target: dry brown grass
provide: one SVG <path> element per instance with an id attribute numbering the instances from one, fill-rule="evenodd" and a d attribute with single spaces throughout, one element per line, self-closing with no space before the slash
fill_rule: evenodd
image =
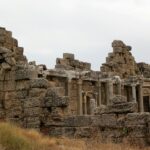
<path id="1" fill-rule="evenodd" d="M 36 131 L 34 130 L 28 130 L 22 129 L 11 124 L 7 123 L 0 123 L 0 150 L 138 150 L 138 148 L 136 147 L 131 147 L 126 144 L 114 145 L 116 144 L 103 144 L 99 143 L 94 140 L 92 141 L 88 141 L 76 139 L 58 138 L 52 138 L 44 136 Z M 150 148 L 142 148 L 142 150 L 150 150 Z"/>

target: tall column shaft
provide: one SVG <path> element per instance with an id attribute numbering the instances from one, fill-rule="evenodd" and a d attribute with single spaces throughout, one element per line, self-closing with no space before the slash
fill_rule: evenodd
<path id="1" fill-rule="evenodd" d="M 79 79 L 78 84 L 78 97 L 77 110 L 78 115 L 83 115 L 83 111 L 82 100 L 82 81 L 83 80 Z"/>
<path id="2" fill-rule="evenodd" d="M 84 103 L 83 102 L 84 108 L 84 115 L 87 115 L 87 102 L 86 95 L 85 93 L 83 101 Z"/>
<path id="3" fill-rule="evenodd" d="M 71 79 L 68 79 L 67 86 L 67 95 L 70 99 L 71 95 Z"/>
<path id="4" fill-rule="evenodd" d="M 102 101 L 101 100 L 101 96 L 102 98 L 101 93 L 101 83 L 102 82 L 98 81 L 98 104 L 96 105 L 101 106 Z"/>
<path id="5" fill-rule="evenodd" d="M 140 112 L 144 112 L 143 99 L 143 93 L 142 88 L 142 84 L 140 84 L 138 89 L 140 90 L 138 90 L 139 94 L 139 100 Z"/>
<path id="6" fill-rule="evenodd" d="M 137 102 L 136 91 L 136 85 L 132 85 L 132 98 L 133 102 Z"/>
<path id="7" fill-rule="evenodd" d="M 90 99 L 90 114 L 93 115 L 94 115 L 94 113 L 96 106 L 95 99 Z"/>
<path id="8" fill-rule="evenodd" d="M 122 92 L 121 82 L 119 81 L 117 85 L 117 94 L 120 95 L 122 94 L 121 90 Z"/>
<path id="9" fill-rule="evenodd" d="M 113 93 L 113 83 L 110 79 L 108 82 L 107 80 L 107 90 L 106 88 L 107 94 L 107 106 L 110 102 L 111 97 L 112 99 Z"/>

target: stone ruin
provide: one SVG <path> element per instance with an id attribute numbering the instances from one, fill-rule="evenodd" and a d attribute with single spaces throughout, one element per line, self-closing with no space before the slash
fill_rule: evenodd
<path id="1" fill-rule="evenodd" d="M 65 136 L 73 138 L 95 138 L 101 141 L 112 141 L 117 143 L 125 140 L 131 143 L 150 145 L 150 81 L 150 65 L 143 63 L 137 63 L 132 55 L 130 46 L 127 46 L 121 41 L 114 40 L 112 44 L 113 52 L 108 54 L 106 59 L 106 63 L 102 64 L 100 71 L 92 71 L 90 63 L 83 62 L 76 60 L 74 54 L 64 53 L 62 58 L 57 58 L 55 69 L 49 69 L 44 65 L 36 65 L 36 62 L 29 62 L 23 54 L 24 49 L 18 46 L 18 43 L 16 39 L 12 37 L 12 33 L 4 28 L 0 28 L 0 120 L 5 121 L 3 120 L 14 122 L 25 128 L 33 128 L 38 130 L 45 134 L 52 136 Z"/>

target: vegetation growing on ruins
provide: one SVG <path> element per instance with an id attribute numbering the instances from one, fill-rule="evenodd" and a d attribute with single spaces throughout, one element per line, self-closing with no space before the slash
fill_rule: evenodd
<path id="1" fill-rule="evenodd" d="M 114 145 L 116 144 L 101 144 L 95 141 L 88 141 L 76 139 L 58 138 L 53 138 L 44 136 L 40 133 L 34 130 L 32 130 L 22 129 L 14 125 L 7 123 L 0 123 L 0 150 L 92 150 L 117 150 L 138 150 L 138 147 L 132 148 L 129 146 L 122 144 L 118 145 L 120 144 Z M 149 150 L 149 148 L 145 148 L 147 149 L 142 149 L 145 150 Z"/>

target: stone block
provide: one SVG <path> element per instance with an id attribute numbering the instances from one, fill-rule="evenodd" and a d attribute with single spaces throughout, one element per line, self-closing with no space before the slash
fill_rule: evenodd
<path id="1" fill-rule="evenodd" d="M 15 71 L 7 71 L 5 74 L 5 78 L 6 82 L 8 80 L 15 80 Z"/>
<path id="2" fill-rule="evenodd" d="M 5 58 L 5 61 L 11 66 L 15 65 L 16 63 L 15 59 L 12 57 L 9 57 Z"/>
<path id="3" fill-rule="evenodd" d="M 41 106 L 41 100 L 38 98 L 29 98 L 25 100 L 24 101 L 24 105 L 23 103 L 24 107 L 24 108 L 28 108 L 39 107 Z"/>
<path id="4" fill-rule="evenodd" d="M 127 103 L 122 103 L 113 105 L 109 105 L 107 109 L 107 112 L 110 113 L 119 113 L 117 114 L 122 113 L 130 113 L 137 112 L 137 104 L 132 102 L 125 102 Z"/>
<path id="5" fill-rule="evenodd" d="M 7 63 L 4 62 L 1 64 L 2 68 L 2 69 L 7 70 L 11 70 L 11 66 Z"/>
<path id="6" fill-rule="evenodd" d="M 6 58 L 10 58 L 8 57 L 13 58 L 14 54 L 15 53 L 10 52 L 8 53 L 3 53 L 2 56 L 5 60 L 7 59 L 9 63 L 9 59 Z"/>
<path id="7" fill-rule="evenodd" d="M 46 132 L 48 132 L 48 135 L 58 137 L 62 136 L 64 133 L 64 128 L 60 127 L 53 127 L 49 128 L 50 129 Z"/>
<path id="8" fill-rule="evenodd" d="M 5 117 L 5 110 L 4 109 L 0 109 L 0 119 L 5 119 L 6 115 Z"/>
<path id="9" fill-rule="evenodd" d="M 91 117 L 92 121 L 92 124 L 90 125 L 95 126 L 105 127 L 116 128 L 117 126 L 117 119 L 115 114 L 104 114 L 97 116 L 93 116 Z"/>
<path id="10" fill-rule="evenodd" d="M 21 69 L 17 70 L 16 71 L 16 79 L 14 80 L 27 80 L 37 78 L 37 71 L 35 70 L 23 69 L 19 70 Z"/>
<path id="11" fill-rule="evenodd" d="M 32 88 L 31 90 L 30 88 L 29 95 L 31 97 L 44 97 L 46 92 L 46 89 L 40 88 Z"/>
<path id="12" fill-rule="evenodd" d="M 23 47 L 15 47 L 14 50 L 16 54 L 17 55 L 18 55 L 22 56 L 24 51 Z"/>
<path id="13" fill-rule="evenodd" d="M 4 91 L 4 82 L 0 81 L 0 91 Z"/>
<path id="14" fill-rule="evenodd" d="M 4 81 L 4 91 L 15 91 L 16 89 L 16 82 L 14 80 L 10 80 L 8 81 Z"/>
<path id="15" fill-rule="evenodd" d="M 28 128 L 34 128 L 35 129 L 40 127 L 40 117 L 26 117 L 25 120 L 27 129 Z"/>
<path id="16" fill-rule="evenodd" d="M 75 134 L 77 130 L 75 127 L 66 127 L 65 126 L 63 135 L 67 137 L 71 137 L 69 138 L 75 137 Z"/>
<path id="17" fill-rule="evenodd" d="M 26 90 L 30 89 L 30 81 L 26 80 L 18 80 L 16 83 L 16 90 Z"/>
<path id="18" fill-rule="evenodd" d="M 147 128 L 145 126 L 141 126 L 137 125 L 139 126 L 134 126 L 133 128 L 129 128 L 127 129 L 129 133 L 128 134 L 129 137 L 134 138 L 145 138 L 147 134 Z"/>
<path id="19" fill-rule="evenodd" d="M 94 128 L 88 127 L 80 127 L 76 128 L 76 131 L 74 136 L 77 138 L 92 138 L 92 135 L 93 137 L 95 133 L 96 135 Z"/>
<path id="20" fill-rule="evenodd" d="M 12 51 L 4 47 L 0 47 L 0 54 L 12 53 Z"/>
<path id="21" fill-rule="evenodd" d="M 14 91 L 10 92 L 5 92 L 5 100 L 7 100 L 16 99 L 17 95 L 16 97 L 16 92 Z"/>
<path id="22" fill-rule="evenodd" d="M 48 88 L 50 85 L 48 81 L 49 80 L 47 80 L 43 78 L 36 78 L 38 79 L 34 79 L 30 81 L 30 87 L 33 88 Z"/>
<path id="23" fill-rule="evenodd" d="M 19 109 L 22 105 L 22 102 L 20 100 L 16 99 L 10 99 L 8 100 L 4 100 L 4 108 L 8 110 L 11 109 L 9 110 L 14 109 L 19 107 Z"/>
<path id="24" fill-rule="evenodd" d="M 5 78 L 5 74 L 4 71 L 0 66 L 0 83 L 2 80 L 3 82 Z"/>
<path id="25" fill-rule="evenodd" d="M 22 111 L 23 113 L 22 108 L 21 106 L 20 106 L 16 107 L 14 107 L 10 109 L 7 109 L 6 112 L 6 117 L 9 118 L 20 119 L 24 116 L 23 115 Z"/>
<path id="26" fill-rule="evenodd" d="M 27 117 L 34 116 L 38 116 L 42 113 L 42 109 L 38 107 L 35 107 L 31 108 L 25 108 L 24 111 L 24 115 Z"/>
<path id="27" fill-rule="evenodd" d="M 132 127 L 133 125 L 133 127 L 146 125 L 148 118 L 150 118 L 150 114 L 148 113 L 130 113 L 128 114 L 127 114 L 125 122 L 125 126 L 130 127 Z"/>
<path id="28" fill-rule="evenodd" d="M 64 119 L 65 126 L 68 127 L 82 127 L 91 126 L 92 123 L 91 116 L 70 116 L 72 117 L 68 117 Z"/>
<path id="29" fill-rule="evenodd" d="M 29 96 L 28 91 L 29 90 L 19 90 L 21 91 L 16 91 L 16 98 L 20 99 L 24 99 L 28 97 Z"/>
<path id="30" fill-rule="evenodd" d="M 0 100 L 4 100 L 5 93 L 0 91 Z"/>
<path id="31" fill-rule="evenodd" d="M 66 59 L 74 60 L 74 54 L 68 53 L 63 53 L 63 58 Z"/>
<path id="32" fill-rule="evenodd" d="M 69 97 L 65 96 L 60 97 L 56 95 L 52 96 L 46 97 L 44 99 L 44 107 L 64 107 L 68 106 L 68 98 Z"/>

